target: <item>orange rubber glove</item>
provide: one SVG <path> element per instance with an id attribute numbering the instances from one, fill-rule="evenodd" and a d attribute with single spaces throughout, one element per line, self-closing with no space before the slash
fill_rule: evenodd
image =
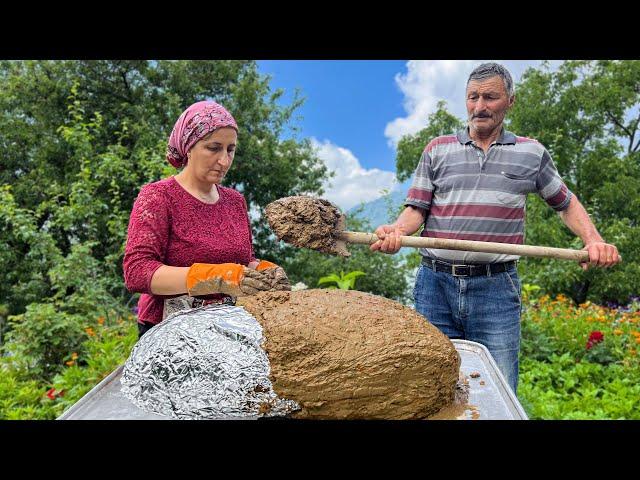
<path id="1" fill-rule="evenodd" d="M 256 271 L 260 271 L 271 268 L 280 268 L 279 266 L 274 263 L 264 260 L 260 260 L 259 264 L 256 267 Z"/>
<path id="2" fill-rule="evenodd" d="M 265 274 L 270 280 L 272 288 L 276 290 L 291 290 L 290 282 L 283 268 L 274 263 L 262 259 L 256 267 L 256 270 Z"/>
<path id="3" fill-rule="evenodd" d="M 221 293 L 234 296 L 251 295 L 264 290 L 271 290 L 272 279 L 263 273 L 236 263 L 209 264 L 203 263 L 194 263 L 190 268 L 187 275 L 187 291 L 190 296 L 197 296 Z"/>

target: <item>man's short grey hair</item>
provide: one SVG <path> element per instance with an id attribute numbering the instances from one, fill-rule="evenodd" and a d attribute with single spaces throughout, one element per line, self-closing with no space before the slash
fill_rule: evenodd
<path id="1" fill-rule="evenodd" d="M 467 84 L 472 80 L 481 81 L 494 76 L 500 76 L 503 80 L 509 97 L 514 96 L 515 92 L 514 84 L 510 73 L 504 66 L 494 62 L 484 63 L 476 67 L 471 73 L 468 79 Z"/>

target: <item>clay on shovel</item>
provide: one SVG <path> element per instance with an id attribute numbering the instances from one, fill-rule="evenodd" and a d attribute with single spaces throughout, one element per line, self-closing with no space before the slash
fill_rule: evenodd
<path id="1" fill-rule="evenodd" d="M 278 238 L 294 246 L 312 249 L 325 253 L 347 257 L 351 256 L 346 247 L 346 242 L 338 239 L 337 235 L 345 230 L 346 224 L 345 216 L 335 205 L 326 200 L 308 196 L 292 196 L 279 199 L 267 205 L 265 212 L 270 227 Z"/>

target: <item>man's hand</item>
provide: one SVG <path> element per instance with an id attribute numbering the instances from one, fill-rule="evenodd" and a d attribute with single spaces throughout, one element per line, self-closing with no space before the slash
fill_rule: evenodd
<path id="1" fill-rule="evenodd" d="M 369 246 L 371 251 L 380 251 L 385 253 L 394 254 L 400 250 L 401 246 L 401 241 L 400 236 L 405 235 L 405 227 L 401 224 L 396 224 L 392 225 L 382 225 L 377 228 L 374 233 L 378 236 L 379 240 Z"/>
<path id="2" fill-rule="evenodd" d="M 586 246 L 582 249 L 587 251 L 589 255 L 589 262 L 580 262 L 581 267 L 586 270 L 591 266 L 598 266 L 607 268 L 619 263 L 622 259 L 618 253 L 617 248 L 613 245 L 605 243 L 596 228 L 585 209 L 575 195 L 572 195 L 568 208 L 560 212 L 560 217 L 573 233 L 580 237 L 580 238 Z"/>
<path id="3" fill-rule="evenodd" d="M 594 241 L 587 244 L 583 249 L 589 252 L 589 263 L 581 262 L 580 265 L 585 271 L 592 265 L 607 268 L 619 263 L 622 259 L 615 245 L 610 244 L 600 241 Z"/>

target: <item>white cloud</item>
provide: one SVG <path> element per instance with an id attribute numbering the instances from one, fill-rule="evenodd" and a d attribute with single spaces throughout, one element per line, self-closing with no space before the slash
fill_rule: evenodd
<path id="1" fill-rule="evenodd" d="M 385 136 L 389 139 L 389 143 L 394 147 L 403 135 L 418 133 L 424 127 L 428 115 L 435 111 L 438 100 L 447 100 L 450 108 L 452 104 L 451 100 L 455 98 L 460 82 L 468 73 L 472 69 L 473 61 L 408 61 L 407 66 L 407 73 L 396 73 L 395 80 L 397 85 L 404 96 L 403 106 L 408 116 L 397 118 L 388 123 L 385 129 Z"/>
<path id="2" fill-rule="evenodd" d="M 483 62 L 482 60 L 454 60 L 450 61 L 408 61 L 406 73 L 396 73 L 395 80 L 397 85 L 404 96 L 403 105 L 407 116 L 397 118 L 388 123 L 384 132 L 390 144 L 394 149 L 400 139 L 404 135 L 416 133 L 426 126 L 428 115 L 434 112 L 438 101 L 444 99 L 447 103 L 447 110 L 454 115 L 461 119 L 466 118 L 464 98 L 464 93 L 468 76 L 473 68 Z M 541 61 L 498 61 L 509 69 L 515 83 L 519 81 L 526 68 L 540 66 Z M 561 61 L 550 61 L 551 69 L 557 68 Z"/>
<path id="3" fill-rule="evenodd" d="M 355 155 L 348 149 L 336 145 L 327 140 L 321 142 L 312 137 L 311 142 L 319 157 L 325 164 L 329 170 L 334 171 L 335 175 L 324 184 L 325 193 L 322 197 L 334 203 L 344 212 L 361 202 L 367 202 L 380 197 L 382 189 L 394 190 L 398 185 L 395 177 L 395 173 L 374 168 L 370 169 L 363 168 Z"/>

